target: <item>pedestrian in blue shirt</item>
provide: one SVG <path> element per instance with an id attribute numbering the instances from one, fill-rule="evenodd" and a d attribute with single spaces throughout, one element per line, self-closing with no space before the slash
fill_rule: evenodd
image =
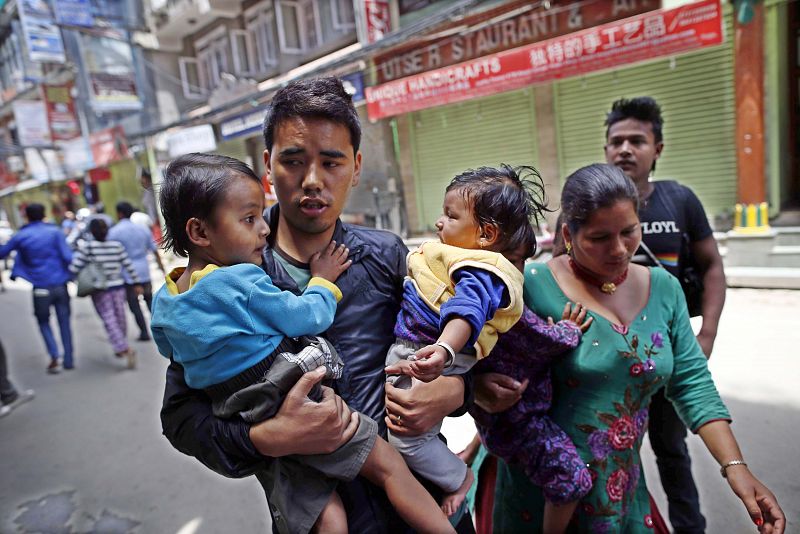
<path id="1" fill-rule="evenodd" d="M 25 211 L 28 222 L 11 238 L 7 244 L 0 247 L 0 259 L 6 258 L 13 250 L 17 252 L 11 275 L 12 280 L 19 276 L 33 284 L 33 297 L 34 313 L 51 360 L 47 368 L 48 373 L 58 373 L 60 368 L 58 347 L 49 322 L 50 308 L 55 307 L 63 348 L 63 369 L 74 369 L 70 319 L 70 302 L 66 284 L 72 277 L 68 267 L 72 259 L 72 253 L 60 228 L 53 224 L 43 222 L 45 211 L 43 204 L 33 203 L 26 206 Z"/>
<path id="2" fill-rule="evenodd" d="M 161 271 L 166 277 L 166 272 L 158 252 L 158 248 L 149 229 L 131 221 L 131 215 L 135 212 L 133 207 L 128 201 L 122 201 L 116 204 L 118 222 L 108 230 L 108 239 L 122 244 L 141 282 L 142 295 L 149 310 L 152 314 L 152 291 L 148 252 L 152 252 Z M 127 272 L 123 270 L 127 303 L 140 330 L 139 341 L 146 341 L 150 339 L 147 324 L 141 308 L 137 291 L 133 280 Z"/>

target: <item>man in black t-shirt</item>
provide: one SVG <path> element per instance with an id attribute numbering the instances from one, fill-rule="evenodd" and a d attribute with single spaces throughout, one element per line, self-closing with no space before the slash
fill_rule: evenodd
<path id="1" fill-rule="evenodd" d="M 710 357 L 717 332 L 718 323 L 724 303 L 726 286 L 722 260 L 702 204 L 690 189 L 673 181 L 650 182 L 650 178 L 664 147 L 662 135 L 663 122 L 658 104 L 650 96 L 615 101 L 605 123 L 607 127 L 605 148 L 606 162 L 620 168 L 636 185 L 641 199 L 640 216 L 644 245 L 635 259 L 650 265 L 659 264 L 677 277 L 690 256 L 698 270 L 704 286 L 701 305 L 702 324 L 697 339 L 706 357 Z M 662 483 L 669 502 L 669 518 L 676 533 L 705 532 L 705 520 L 700 511 L 698 494 L 691 472 L 691 463 L 685 441 L 686 429 L 661 389 L 651 400 L 649 430 L 651 444 L 655 453 Z"/>

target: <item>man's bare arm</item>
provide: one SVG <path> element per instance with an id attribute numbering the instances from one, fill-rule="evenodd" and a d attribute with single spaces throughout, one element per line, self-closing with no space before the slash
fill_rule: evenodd
<path id="1" fill-rule="evenodd" d="M 698 340 L 707 358 L 711 356 L 720 318 L 725 301 L 726 285 L 723 263 L 715 238 L 711 235 L 705 239 L 692 243 L 692 251 L 703 275 L 704 290 L 702 300 L 702 326 L 697 336 Z"/>

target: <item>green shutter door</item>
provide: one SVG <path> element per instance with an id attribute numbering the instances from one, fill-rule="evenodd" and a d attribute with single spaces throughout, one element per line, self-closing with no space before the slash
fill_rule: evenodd
<path id="1" fill-rule="evenodd" d="M 724 210 L 731 210 L 736 202 L 737 184 L 735 133 L 735 110 L 732 15 L 727 5 L 724 14 L 726 29 L 726 42 L 720 46 L 670 58 L 662 58 L 647 64 L 556 82 L 555 87 L 561 175 L 565 177 L 580 166 L 604 160 L 605 116 L 613 101 L 622 97 L 651 96 L 659 102 L 665 122 L 664 133 L 665 147 L 654 174 L 654 180 L 674 179 L 692 188 L 702 201 L 710 218 Z"/>
<path id="2" fill-rule="evenodd" d="M 416 112 L 411 115 L 411 122 L 415 183 L 421 228 L 433 229 L 434 221 L 440 216 L 445 187 L 455 175 L 467 169 L 482 166 L 495 166 L 501 163 L 535 165 L 537 154 L 533 95 L 530 89 L 517 91 Z"/>

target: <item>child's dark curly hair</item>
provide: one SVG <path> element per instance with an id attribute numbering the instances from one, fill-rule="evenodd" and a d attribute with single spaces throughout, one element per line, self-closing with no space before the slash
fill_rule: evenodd
<path id="1" fill-rule="evenodd" d="M 499 231 L 499 252 L 510 252 L 522 247 L 526 258 L 534 256 L 537 246 L 534 225 L 538 226 L 544 211 L 548 211 L 544 185 L 538 171 L 532 166 L 512 166 L 502 163 L 498 168 L 482 167 L 467 170 L 455 177 L 446 188 L 446 193 L 457 189 L 463 193 L 467 205 L 471 208 L 480 228 L 489 223 L 495 224 Z"/>
<path id="2" fill-rule="evenodd" d="M 187 257 L 192 248 L 192 244 L 185 230 L 188 220 L 192 218 L 209 219 L 213 214 L 214 209 L 224 198 L 225 191 L 230 183 L 239 176 L 250 179 L 261 185 L 261 180 L 248 165 L 234 158 L 211 154 L 192 153 L 176 158 L 167 166 L 160 186 L 159 199 L 165 227 L 161 245 L 165 250 L 174 252 L 178 256 Z"/>

